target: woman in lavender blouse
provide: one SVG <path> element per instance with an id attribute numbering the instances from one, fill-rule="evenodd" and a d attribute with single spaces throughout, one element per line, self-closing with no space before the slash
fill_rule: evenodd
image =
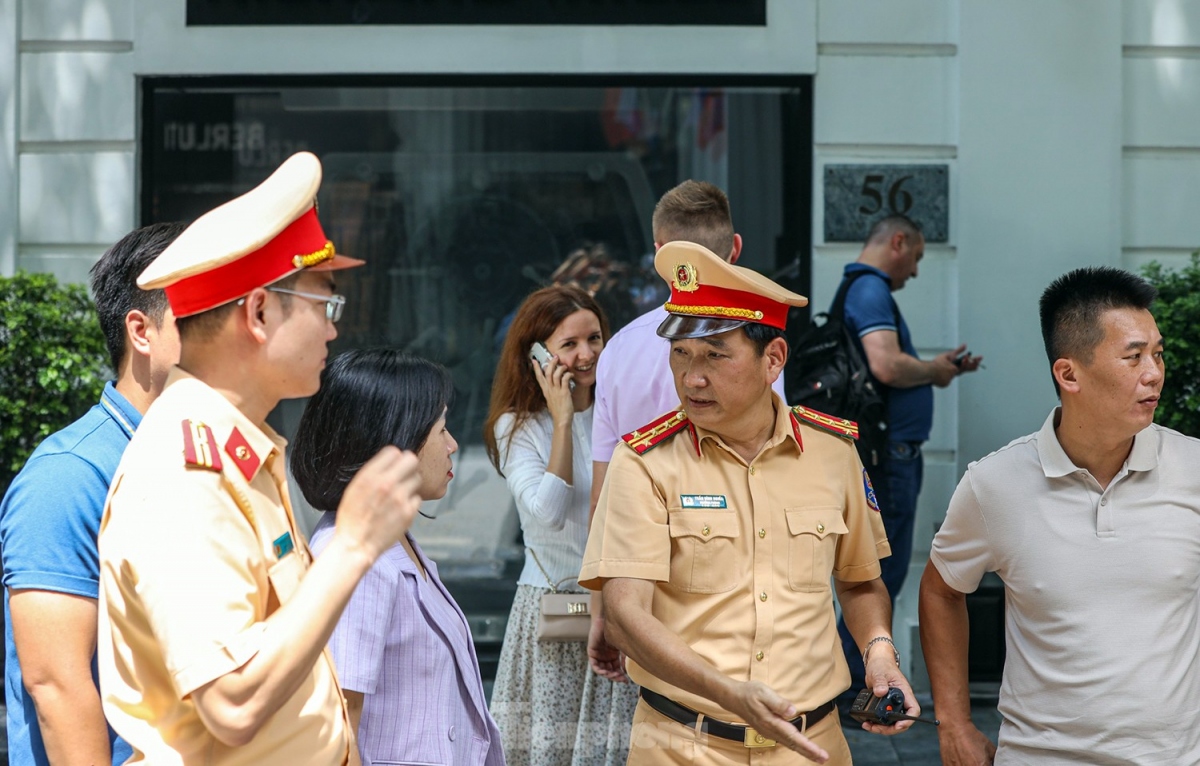
<path id="1" fill-rule="evenodd" d="M 357 587 L 331 638 L 330 647 L 358 738 L 363 764 L 505 765 L 498 729 L 487 709 L 478 663 L 465 617 L 438 577 L 436 564 L 426 557 L 410 534 L 381 557 Z M 446 413 L 454 390 L 447 370 L 438 365 L 388 349 L 343 352 L 324 370 L 320 391 L 309 400 L 298 428 L 291 459 L 292 474 L 311 506 L 326 513 L 314 529 L 310 546 L 318 557 L 334 533 L 334 514 L 346 485 L 363 464 L 387 443 L 419 454 L 422 500 L 442 498 L 453 475 L 451 457 L 458 445 L 446 428 Z"/>

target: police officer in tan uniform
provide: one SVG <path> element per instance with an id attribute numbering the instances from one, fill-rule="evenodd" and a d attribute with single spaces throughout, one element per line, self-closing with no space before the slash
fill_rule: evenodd
<path id="1" fill-rule="evenodd" d="M 790 409 L 770 388 L 788 358 L 783 332 L 789 306 L 804 306 L 808 301 L 750 270 L 731 265 L 699 245 L 675 241 L 658 250 L 655 268 L 672 285 L 667 317 L 657 332 L 671 341 L 670 364 L 683 407 L 625 436 L 610 465 L 584 558 L 579 584 L 602 591 L 609 640 L 628 655 L 628 673 L 643 689 L 631 732 L 630 764 L 850 763 L 850 755 L 832 700 L 849 686 L 849 675 L 837 633 L 833 597 L 835 592 L 866 660 L 868 682 L 880 697 L 893 685 L 903 690 L 910 715 L 919 711 L 890 637 L 890 602 L 880 577 L 879 558 L 890 552 L 872 490 L 853 445 L 856 425 L 799 407 Z M 873 732 L 892 734 L 912 724 L 903 722 L 890 727 L 864 725 Z"/>
<path id="2" fill-rule="evenodd" d="M 105 714 L 113 727 L 134 749 L 133 761 L 160 764 L 358 764 L 357 750 L 326 643 L 354 588 L 379 555 L 403 537 L 418 507 L 416 457 L 387 447 L 357 473 L 339 506 L 334 540 L 315 565 L 298 529 L 287 492 L 283 440 L 264 421 L 280 399 L 313 395 L 345 300 L 334 293 L 334 271 L 362 262 L 336 255 L 316 216 L 314 202 L 321 176 L 320 161 L 305 153 L 293 156 L 259 187 L 197 219 L 138 279 L 143 288 L 164 288 L 180 329 L 182 354 L 159 399 L 149 408 L 115 475 L 99 533 L 100 575 L 99 675 Z"/>

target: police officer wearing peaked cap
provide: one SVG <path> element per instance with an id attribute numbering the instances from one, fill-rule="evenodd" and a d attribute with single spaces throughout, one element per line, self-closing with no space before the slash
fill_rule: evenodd
<path id="1" fill-rule="evenodd" d="M 678 242 L 665 244 L 656 255 L 656 270 L 672 286 L 667 318 L 657 332 L 671 341 L 670 365 L 682 407 L 625 436 L 610 465 L 588 541 L 579 584 L 603 592 L 607 637 L 628 656 L 627 672 L 643 689 L 631 733 L 630 764 L 850 763 L 850 754 L 832 700 L 850 685 L 836 627 L 834 591 L 867 658 L 867 678 L 879 696 L 895 685 L 905 692 L 909 714 L 919 711 L 890 638 L 890 603 L 880 577 L 879 558 L 891 553 L 870 485 L 854 448 L 856 425 L 805 408 L 788 408 L 770 388 L 788 359 L 784 331 L 788 309 L 808 301 L 751 270 L 731 265 L 697 244 Z M 896 733 L 911 724 L 903 722 L 892 727 L 868 726 L 877 733 Z"/>
<path id="2" fill-rule="evenodd" d="M 104 711 L 112 727 L 133 747 L 135 761 L 177 764 L 358 764 L 358 753 L 326 643 L 353 590 L 376 558 L 403 536 L 418 508 L 416 458 L 389 446 L 364 466 L 344 493 L 333 541 L 315 564 L 298 529 L 288 495 L 283 440 L 264 421 L 279 400 L 315 394 L 344 299 L 335 294 L 334 273 L 362 262 L 339 256 L 323 231 L 313 206 L 322 173 L 318 158 L 303 152 L 290 158 L 261 185 L 195 220 L 139 277 L 142 288 L 163 288 L 178 320 L 182 351 L 163 393 L 147 412 L 115 475 L 99 533 L 100 573 L 99 674 Z"/>

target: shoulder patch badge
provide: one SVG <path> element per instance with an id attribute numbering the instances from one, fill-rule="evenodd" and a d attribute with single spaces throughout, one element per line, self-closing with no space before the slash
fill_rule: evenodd
<path id="1" fill-rule="evenodd" d="M 215 438 L 210 428 L 205 424 L 195 422 L 189 419 L 183 419 L 182 424 L 185 464 L 214 471 L 221 471 L 223 466 Z"/>
<path id="2" fill-rule="evenodd" d="M 793 406 L 791 410 L 794 421 L 809 425 L 841 437 L 853 440 L 857 440 L 859 436 L 858 424 L 853 421 L 835 417 L 801 406 Z"/>
<path id="3" fill-rule="evenodd" d="M 650 423 L 623 436 L 622 440 L 638 454 L 644 454 L 665 441 L 685 428 L 691 426 L 684 410 L 678 410 L 666 414 Z M 693 433 L 693 442 L 695 437 Z"/>
<path id="4" fill-rule="evenodd" d="M 863 472 L 864 489 L 867 502 L 870 508 L 878 514 L 880 510 L 877 500 L 876 494 L 871 483 L 869 475 L 864 467 Z"/>

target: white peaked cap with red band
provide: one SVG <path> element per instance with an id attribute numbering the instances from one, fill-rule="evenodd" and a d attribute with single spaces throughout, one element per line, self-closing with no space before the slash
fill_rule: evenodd
<path id="1" fill-rule="evenodd" d="M 658 335 L 671 339 L 707 337 L 753 322 L 785 330 L 790 307 L 803 307 L 809 303 L 807 298 L 784 288 L 768 278 L 750 269 L 731 264 L 701 245 L 684 241 L 673 241 L 663 245 L 656 253 L 655 266 L 658 273 L 671 287 L 671 297 L 664 307 L 669 314 L 657 330 Z"/>
<path id="2" fill-rule="evenodd" d="M 364 261 L 337 254 L 332 243 L 327 239 L 316 214 L 315 201 L 322 177 L 321 161 L 309 152 L 295 153 L 257 187 L 199 217 L 140 274 L 137 284 L 143 289 L 164 289 L 175 317 L 187 317 L 220 306 L 303 269 L 330 271 L 362 265 Z"/>

